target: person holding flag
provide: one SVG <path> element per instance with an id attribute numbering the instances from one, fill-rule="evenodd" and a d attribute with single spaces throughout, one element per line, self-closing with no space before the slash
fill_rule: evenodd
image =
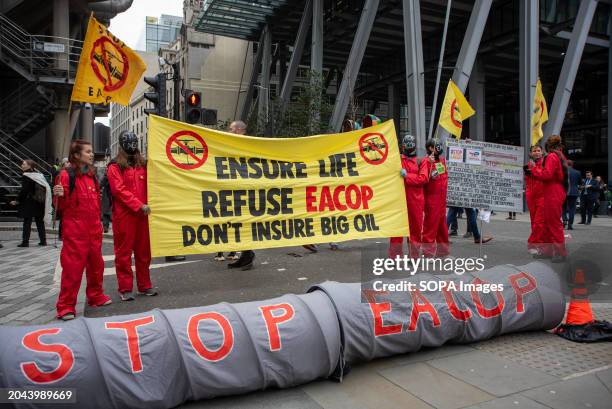
<path id="1" fill-rule="evenodd" d="M 533 255 L 539 254 L 539 246 L 542 242 L 542 234 L 545 228 L 542 224 L 543 218 L 537 216 L 541 212 L 545 203 L 543 192 L 543 184 L 541 180 L 537 179 L 530 173 L 525 173 L 525 196 L 530 217 L 531 225 L 531 232 L 528 241 L 528 252 Z M 542 149 L 540 145 L 533 145 L 530 151 L 530 157 L 533 162 L 535 167 L 542 167 L 543 157 Z"/>
<path id="2" fill-rule="evenodd" d="M 401 147 L 402 152 L 401 157 L 402 168 L 400 174 L 404 180 L 404 184 L 407 204 L 410 238 L 409 239 L 410 258 L 419 258 L 422 239 L 424 208 L 424 196 L 423 187 L 429 180 L 429 164 L 433 162 L 433 157 L 417 159 L 416 154 L 416 138 L 412 135 L 405 135 L 402 140 Z M 394 258 L 398 256 L 403 256 L 403 237 L 392 237 L 390 240 L 390 245 L 388 253 L 388 258 Z"/>
<path id="3" fill-rule="evenodd" d="M 562 221 L 562 211 L 567 189 L 567 161 L 562 152 L 561 136 L 553 135 L 546 141 L 546 149 L 548 154 L 543 161 L 542 167 L 537 166 L 533 160 L 525 167 L 525 172 L 543 183 L 543 192 L 546 202 L 536 214 L 536 223 L 543 226 L 541 238 L 547 243 L 540 245 L 540 249 L 535 258 L 550 258 L 552 262 L 565 262 L 567 251 L 565 246 L 564 229 Z"/>

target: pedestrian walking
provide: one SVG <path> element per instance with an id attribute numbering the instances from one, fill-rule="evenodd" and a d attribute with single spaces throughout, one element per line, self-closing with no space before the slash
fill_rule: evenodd
<path id="1" fill-rule="evenodd" d="M 69 158 L 71 166 L 61 171 L 59 177 L 59 183 L 54 186 L 52 193 L 58 197 L 58 206 L 62 213 L 63 243 L 60 258 L 62 269 L 60 291 L 56 305 L 57 317 L 63 320 L 69 320 L 74 319 L 76 314 L 75 307 L 83 273 L 85 269 L 87 282 L 86 292 L 87 302 L 89 306 L 102 306 L 111 304 L 111 300 L 103 291 L 103 283 L 104 261 L 102 255 L 102 226 L 100 220 L 100 197 L 99 184 L 93 167 L 94 155 L 91 143 L 84 140 L 76 140 L 71 143 Z"/>
<path id="2" fill-rule="evenodd" d="M 574 162 L 568 159 L 568 173 L 569 185 L 566 198 L 564 205 L 564 212 L 563 216 L 564 224 L 568 230 L 573 230 L 573 226 L 577 199 L 580 193 L 579 188 L 581 181 L 581 176 L 580 172 L 573 168 Z"/>
<path id="3" fill-rule="evenodd" d="M 147 202 L 147 175 L 146 164 L 138 148 L 138 138 L 136 134 L 130 131 L 123 131 L 119 136 L 119 148 L 117 156 L 108 164 L 107 175 L 112 201 L 112 217 L 115 265 L 119 293 L 122 301 L 134 301 L 133 290 L 134 275 L 131 267 L 132 253 L 135 260 L 136 280 L 138 293 L 147 296 L 154 296 L 158 294 L 152 285 L 150 277 L 150 266 L 151 260 L 148 216 L 151 212 Z"/>
<path id="4" fill-rule="evenodd" d="M 591 225 L 595 203 L 599 194 L 599 185 L 592 175 L 591 170 L 585 172 L 585 178 L 580 188 L 580 200 L 581 220 L 579 224 Z"/>
<path id="5" fill-rule="evenodd" d="M 50 224 L 52 211 L 51 189 L 46 179 L 37 169 L 36 163 L 33 160 L 27 159 L 22 162 L 20 167 L 23 173 L 21 189 L 16 200 L 9 202 L 13 206 L 18 206 L 18 213 L 23 219 L 22 241 L 17 247 L 29 247 L 29 241 L 31 233 L 31 224 L 34 219 L 39 237 L 39 246 L 47 246 L 45 224 Z"/>

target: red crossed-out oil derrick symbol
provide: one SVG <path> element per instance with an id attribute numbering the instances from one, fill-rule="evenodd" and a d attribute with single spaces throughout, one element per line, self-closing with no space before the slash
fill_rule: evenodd
<path id="1" fill-rule="evenodd" d="M 90 62 L 94 73 L 100 82 L 104 84 L 103 91 L 115 91 L 121 88 L 125 83 L 128 76 L 129 68 L 129 61 L 125 52 L 108 37 L 104 36 L 94 42 L 90 55 Z"/>
<path id="2" fill-rule="evenodd" d="M 207 145 L 202 137 L 193 131 L 182 130 L 175 133 L 169 137 L 166 146 L 166 154 L 171 163 L 181 169 L 188 170 L 192 170 L 198 168 L 204 164 L 207 160 L 209 151 Z"/>
<path id="3" fill-rule="evenodd" d="M 368 163 L 372 165 L 378 165 L 383 163 L 387 159 L 389 149 L 387 141 L 381 133 L 366 133 L 359 139 L 359 148 L 362 158 Z"/>

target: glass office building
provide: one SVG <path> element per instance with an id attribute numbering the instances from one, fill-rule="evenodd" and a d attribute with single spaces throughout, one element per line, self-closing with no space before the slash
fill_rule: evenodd
<path id="1" fill-rule="evenodd" d="M 162 14 L 160 18 L 148 16 L 146 18 L 146 52 L 158 52 L 159 48 L 166 47 L 177 38 L 180 33 L 182 22 L 182 17 Z"/>

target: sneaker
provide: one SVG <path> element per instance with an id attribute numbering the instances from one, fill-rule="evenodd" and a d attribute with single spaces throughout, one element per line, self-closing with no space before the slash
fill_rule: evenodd
<path id="1" fill-rule="evenodd" d="M 303 249 L 304 248 L 308 250 L 313 253 L 317 253 L 318 251 L 316 245 L 312 244 L 306 244 L 308 245 L 303 245 Z"/>
<path id="2" fill-rule="evenodd" d="M 39 241 L 38 246 L 47 246 L 47 243 L 45 242 L 40 242 Z"/>
<path id="3" fill-rule="evenodd" d="M 224 261 L 225 259 L 225 257 L 221 254 L 220 256 L 219 254 L 214 257 L 215 262 L 216 261 Z"/>
<path id="4" fill-rule="evenodd" d="M 334 251 L 339 249 L 339 247 L 337 243 L 332 243 L 334 242 L 330 243 L 329 242 L 330 248 L 330 249 Z"/>
<path id="5" fill-rule="evenodd" d="M 29 247 L 29 243 L 22 243 L 16 246 L 19 247 L 23 247 L 21 248 L 25 247 Z"/>
<path id="6" fill-rule="evenodd" d="M 463 236 L 463 238 L 469 238 L 473 237 L 473 233 L 471 232 L 466 232 Z"/>
<path id="7" fill-rule="evenodd" d="M 474 243 L 476 244 L 480 244 L 481 242 L 481 240 L 483 244 L 491 241 L 492 239 L 493 241 L 493 237 L 487 236 L 477 239 L 474 239 Z"/>
<path id="8" fill-rule="evenodd" d="M 138 294 L 141 295 L 150 296 L 154 296 L 158 295 L 158 293 L 155 289 L 151 288 L 149 288 L 142 292 L 139 291 Z"/>
<path id="9" fill-rule="evenodd" d="M 135 299 L 132 293 L 130 292 L 123 292 L 125 293 L 120 293 L 120 297 L 121 301 L 132 301 Z"/>
<path id="10" fill-rule="evenodd" d="M 98 306 L 107 306 L 113 303 L 112 302 L 112 301 L 113 300 L 109 299 L 108 300 Z"/>
<path id="11" fill-rule="evenodd" d="M 458 234 L 459 233 L 455 230 L 453 230 L 449 232 L 449 236 L 457 236 Z"/>
<path id="12" fill-rule="evenodd" d="M 532 249 L 528 249 L 528 254 L 533 255 L 534 255 L 538 254 L 538 250 L 534 248 L 530 248 Z"/>
<path id="13" fill-rule="evenodd" d="M 57 318 L 64 321 L 69 321 L 75 319 L 75 314 L 71 313 L 67 313 L 60 317 Z"/>
<path id="14" fill-rule="evenodd" d="M 235 253 L 237 252 L 231 252 L 229 253 L 227 258 L 231 260 L 235 260 L 239 259 L 239 256 Z"/>

